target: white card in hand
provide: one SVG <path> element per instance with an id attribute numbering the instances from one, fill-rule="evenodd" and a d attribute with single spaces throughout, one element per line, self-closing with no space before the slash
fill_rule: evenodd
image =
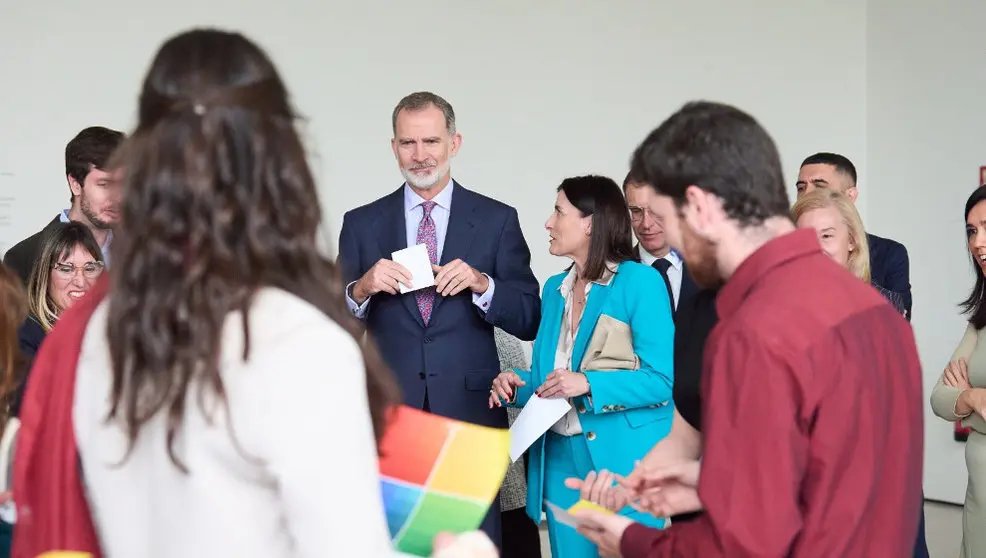
<path id="1" fill-rule="evenodd" d="M 533 394 L 528 402 L 521 411 L 510 427 L 510 454 L 511 462 L 516 462 L 531 445 L 536 441 L 570 410 L 571 406 L 567 399 L 559 398 L 544 399 Z"/>
<path id="2" fill-rule="evenodd" d="M 578 522 L 576 518 L 566 510 L 556 505 L 549 501 L 545 500 L 545 505 L 552 514 L 558 523 L 577 529 L 578 525 Z"/>
<path id="3" fill-rule="evenodd" d="M 409 289 L 400 283 L 400 293 L 406 293 L 435 285 L 435 277 L 431 266 L 431 262 L 425 244 L 419 244 L 392 253 L 392 260 L 397 263 L 405 267 L 412 274 L 412 285 Z"/>

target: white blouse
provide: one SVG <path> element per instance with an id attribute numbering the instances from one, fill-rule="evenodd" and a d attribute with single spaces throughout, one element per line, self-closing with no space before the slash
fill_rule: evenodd
<path id="1" fill-rule="evenodd" d="M 309 304 L 284 291 L 268 288 L 258 292 L 250 312 L 251 353 L 248 362 L 242 362 L 243 336 L 241 316 L 236 312 L 227 317 L 221 344 L 221 371 L 229 403 L 228 415 L 212 396 L 205 399 L 206 408 L 215 410 L 215 422 L 209 424 L 198 403 L 198 385 L 190 387 L 184 419 L 174 450 L 191 472 L 185 475 L 170 462 L 166 449 L 166 420 L 162 413 L 144 426 L 131 455 L 124 461 L 128 438 L 118 424 L 106 424 L 111 386 L 111 363 L 106 336 L 107 302 L 99 306 L 85 333 L 75 389 L 74 424 L 88 496 L 104 553 L 108 558 L 179 558 L 252 557 L 275 558 L 372 557 L 393 555 L 382 503 L 375 445 L 367 401 L 364 366 L 358 344 L 338 325 Z"/>

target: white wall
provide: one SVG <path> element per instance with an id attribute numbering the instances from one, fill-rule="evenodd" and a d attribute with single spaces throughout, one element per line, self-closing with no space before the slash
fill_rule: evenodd
<path id="1" fill-rule="evenodd" d="M 118 0 L 95 0 L 81 4 L 38 0 L 31 3 L 0 3 L 0 131 L 0 198 L 12 191 L 20 201 L 9 227 L 0 229 L 0 243 L 12 243 L 43 226 L 67 201 L 62 158 L 63 145 L 82 127 L 97 124 L 130 129 L 140 82 L 156 47 L 169 35 L 193 25 L 217 24 L 242 30 L 265 46 L 281 69 L 299 108 L 307 117 L 328 220 L 326 229 L 334 246 L 343 212 L 396 189 L 401 180 L 389 148 L 391 107 L 406 93 L 426 88 L 445 96 L 455 107 L 464 142 L 452 170 L 461 183 L 516 206 L 533 253 L 534 270 L 542 280 L 562 266 L 548 254 L 542 224 L 549 214 L 557 184 L 565 177 L 595 171 L 622 181 L 632 148 L 663 119 L 688 99 L 705 98 L 735 103 L 760 118 L 778 141 L 791 182 L 804 155 L 824 148 L 846 152 L 865 170 L 865 99 L 859 94 L 865 80 L 865 9 L 852 0 L 818 1 L 753 0 L 745 3 L 670 1 L 504 1 L 494 4 L 433 2 L 328 2 L 320 0 L 283 2 L 174 0 L 167 9 Z M 806 31 L 839 27 L 840 41 L 816 41 Z"/>
<path id="2" fill-rule="evenodd" d="M 965 327 L 954 305 L 966 295 L 972 280 L 963 242 L 962 208 L 986 159 L 986 113 L 984 105 L 986 50 L 981 31 L 986 5 L 981 0 L 893 1 L 752 0 L 744 3 L 677 0 L 582 2 L 508 0 L 489 7 L 477 3 L 289 2 L 174 0 L 166 10 L 118 0 L 94 0 L 83 4 L 38 0 L 31 3 L 4 2 L 0 8 L 0 212 L 6 195 L 19 201 L 8 226 L 0 214 L 0 250 L 43 226 L 66 202 L 62 155 L 65 143 L 82 127 L 94 124 L 130 129 L 140 80 L 157 46 L 169 35 L 193 25 L 217 24 L 242 30 L 269 50 L 306 116 L 333 246 L 343 211 L 392 191 L 401 181 L 389 149 L 391 109 L 404 93 L 427 88 L 447 97 L 456 109 L 465 145 L 452 166 L 460 182 L 517 206 L 542 281 L 561 266 L 547 254 L 542 224 L 550 209 L 554 188 L 563 177 L 593 171 L 621 180 L 632 148 L 652 128 L 687 99 L 706 98 L 733 103 L 757 115 L 777 140 L 791 183 L 802 157 L 818 150 L 842 151 L 860 167 L 860 209 L 871 231 L 903 241 L 910 250 L 916 334 L 929 390 Z M 927 411 L 926 491 L 929 498 L 961 502 L 966 484 L 962 445 L 951 441 L 951 427 Z"/>
<path id="3" fill-rule="evenodd" d="M 903 242 L 909 248 L 915 334 L 922 359 L 927 394 L 936 381 L 963 333 L 966 324 L 955 305 L 969 294 L 974 278 L 964 239 L 964 203 L 978 184 L 980 165 L 986 165 L 986 48 L 981 23 L 986 20 L 986 4 L 980 0 L 950 0 L 943 2 L 870 0 L 867 25 L 868 41 L 867 149 L 870 184 L 861 186 L 861 196 L 868 196 L 867 229 Z M 963 444 L 952 441 L 952 425 L 933 416 L 929 407 L 926 414 L 925 486 L 927 498 L 956 502 L 964 501 L 966 474 Z M 894 417 L 887 417 L 886 428 L 894 428 Z"/>
<path id="4" fill-rule="evenodd" d="M 677 0 L 582 2 L 508 0 L 492 5 L 420 1 L 416 3 L 293 1 L 278 5 L 257 0 L 175 0 L 166 8 L 119 0 L 94 0 L 83 4 L 38 0 L 31 3 L 3 2 L 0 12 L 0 251 L 44 225 L 67 201 L 62 156 L 65 143 L 82 127 L 99 124 L 128 130 L 132 126 L 138 87 L 152 55 L 164 38 L 189 26 L 215 24 L 242 30 L 268 48 L 305 115 L 327 215 L 326 231 L 333 246 L 343 211 L 392 191 L 401 181 L 389 148 L 391 108 L 404 93 L 427 88 L 447 97 L 456 108 L 465 143 L 452 168 L 460 182 L 517 206 L 542 281 L 561 266 L 547 254 L 542 226 L 558 183 L 565 176 L 596 171 L 621 180 L 632 148 L 652 128 L 687 99 L 706 98 L 733 103 L 755 114 L 774 135 L 792 181 L 801 158 L 820 149 L 841 152 L 852 158 L 860 170 L 860 209 L 871 231 L 903 241 L 910 249 L 916 334 L 929 390 L 965 326 L 955 307 L 972 283 L 962 240 L 962 206 L 986 160 L 983 101 L 986 54 L 979 24 L 986 19 L 986 3 L 976 0 L 941 2 L 758 0 L 743 3 Z M 925 487 L 930 498 L 961 502 L 966 484 L 961 444 L 951 442 L 951 427 L 928 413 Z M 8 222 L 4 218 L 5 198 L 17 198 Z"/>

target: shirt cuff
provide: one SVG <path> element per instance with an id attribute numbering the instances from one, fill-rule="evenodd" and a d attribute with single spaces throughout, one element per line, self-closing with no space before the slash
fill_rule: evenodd
<path id="1" fill-rule="evenodd" d="M 649 556 L 656 543 L 662 538 L 665 531 L 647 527 L 639 523 L 633 523 L 625 529 L 621 537 L 620 544 L 620 554 L 625 557 L 629 558 Z"/>
<path id="2" fill-rule="evenodd" d="M 359 319 L 364 319 L 366 315 L 370 300 L 370 296 L 361 304 L 357 304 L 353 299 L 351 293 L 356 281 L 353 281 L 346 286 L 345 295 L 347 305 L 352 315 Z"/>
<path id="3" fill-rule="evenodd" d="M 473 303 L 481 310 L 485 313 L 489 310 L 489 307 L 493 297 L 495 288 L 494 280 L 489 275 L 482 274 L 487 277 L 489 285 L 486 291 L 482 295 L 473 293 Z"/>

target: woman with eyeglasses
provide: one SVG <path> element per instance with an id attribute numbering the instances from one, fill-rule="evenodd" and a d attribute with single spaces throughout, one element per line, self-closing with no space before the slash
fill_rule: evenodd
<path id="1" fill-rule="evenodd" d="M 81 223 L 70 222 L 50 234 L 45 240 L 39 258 L 35 263 L 28 284 L 28 295 L 30 314 L 21 327 L 18 334 L 21 351 L 26 358 L 32 359 L 46 335 L 51 330 L 61 313 L 86 294 L 104 269 L 104 260 L 100 247 L 89 229 Z"/>

